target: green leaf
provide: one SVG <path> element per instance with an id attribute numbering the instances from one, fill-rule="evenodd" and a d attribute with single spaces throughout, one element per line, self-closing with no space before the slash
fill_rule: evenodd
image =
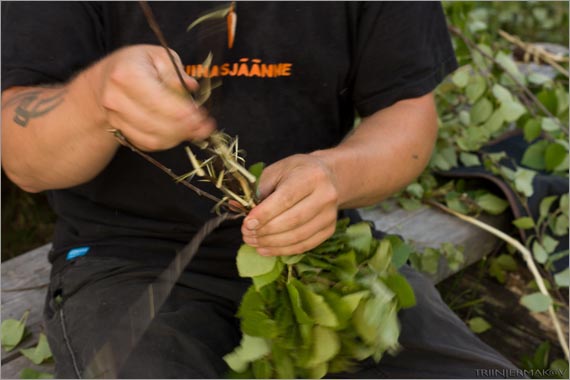
<path id="1" fill-rule="evenodd" d="M 552 171 L 566 159 L 568 159 L 568 153 L 565 147 L 557 143 L 550 143 L 546 149 L 544 160 L 545 160 L 545 166 L 548 171 Z"/>
<path id="2" fill-rule="evenodd" d="M 545 153 L 546 149 L 549 144 L 547 140 L 541 140 L 529 146 L 524 153 L 520 164 L 536 170 L 541 170 L 545 168 Z"/>
<path id="3" fill-rule="evenodd" d="M 569 211 L 570 201 L 569 203 L 570 198 L 568 193 L 566 193 L 562 195 L 559 202 L 560 208 L 562 211 L 564 215 L 568 215 Z"/>
<path id="4" fill-rule="evenodd" d="M 363 340 L 369 344 L 375 344 L 379 332 L 377 324 L 371 324 L 367 317 L 365 319 L 365 310 L 367 306 L 374 299 L 370 298 L 365 302 L 361 302 L 356 309 L 353 314 L 352 322 L 358 334 Z"/>
<path id="5" fill-rule="evenodd" d="M 380 274 L 384 273 L 390 266 L 393 253 L 392 249 L 392 245 L 389 239 L 382 239 L 379 244 L 374 255 L 369 259 L 368 264 L 373 270 Z"/>
<path id="6" fill-rule="evenodd" d="M 547 110 L 553 114 L 557 114 L 558 104 L 558 98 L 556 92 L 551 90 L 545 89 L 539 93 L 538 92 L 537 97 L 541 103 L 545 106 Z"/>
<path id="7" fill-rule="evenodd" d="M 563 236 L 568 234 L 569 224 L 568 216 L 566 215 L 560 215 L 555 219 L 553 229 L 552 227 L 552 232 L 557 236 Z"/>
<path id="8" fill-rule="evenodd" d="M 352 315 L 362 300 L 367 298 L 370 294 L 371 293 L 367 290 L 364 290 L 360 291 L 343 296 L 342 299 L 348 306 Z"/>
<path id="9" fill-rule="evenodd" d="M 299 254 L 297 255 L 280 256 L 279 258 L 283 263 L 288 265 L 292 265 L 296 264 L 302 260 L 305 256 L 304 254 Z"/>
<path id="10" fill-rule="evenodd" d="M 249 335 L 268 338 L 270 339 L 275 337 L 278 332 L 277 322 L 271 319 L 265 310 L 265 305 L 260 293 L 255 290 L 254 286 L 250 286 L 242 298 L 237 315 L 241 319 L 240 324 L 242 332 Z"/>
<path id="11" fill-rule="evenodd" d="M 520 168 L 517 168 L 514 178 L 515 184 L 516 189 L 527 197 L 531 197 L 534 191 L 532 184 L 534 178 L 537 172 L 533 171 Z"/>
<path id="12" fill-rule="evenodd" d="M 411 195 L 418 198 L 422 198 L 424 193 L 424 190 L 422 186 L 418 183 L 412 183 L 406 187 L 406 192 Z"/>
<path id="13" fill-rule="evenodd" d="M 528 142 L 530 142 L 537 138 L 541 135 L 542 131 L 542 130 L 540 122 L 535 119 L 529 119 L 525 124 L 523 128 L 524 134 L 524 139 Z"/>
<path id="14" fill-rule="evenodd" d="M 498 197 L 490 193 L 486 193 L 476 198 L 475 202 L 476 202 L 478 206 L 488 213 L 492 215 L 498 215 L 502 213 L 506 210 L 509 205 L 509 203 L 501 198 Z"/>
<path id="15" fill-rule="evenodd" d="M 292 379 L 296 378 L 294 365 L 289 355 L 285 351 L 276 346 L 272 347 L 272 348 L 272 355 L 274 359 L 275 368 L 278 378 L 285 379 Z"/>
<path id="16" fill-rule="evenodd" d="M 25 327 L 29 313 L 29 311 L 26 311 L 20 320 L 9 319 L 2 321 L 0 329 L 1 329 L 1 343 L 4 349 L 8 352 L 15 348 L 21 341 L 23 339 L 25 331 Z"/>
<path id="17" fill-rule="evenodd" d="M 413 306 L 416 304 L 416 300 L 415 295 L 413 289 L 405 277 L 399 274 L 392 274 L 387 277 L 384 281 L 387 286 L 393 291 L 397 298 L 402 308 L 408 308 Z"/>
<path id="18" fill-rule="evenodd" d="M 566 267 L 566 269 L 554 275 L 554 279 L 556 283 L 559 287 L 569 287 L 570 285 L 570 269 Z"/>
<path id="19" fill-rule="evenodd" d="M 432 274 L 436 274 L 439 266 L 440 251 L 432 248 L 427 247 L 421 255 L 421 265 L 422 271 Z"/>
<path id="20" fill-rule="evenodd" d="M 476 166 L 480 166 L 481 164 L 479 157 L 475 154 L 465 152 L 461 152 L 460 155 L 460 160 L 464 166 L 469 167 Z"/>
<path id="21" fill-rule="evenodd" d="M 568 91 L 564 88 L 558 88 L 555 90 L 555 94 L 557 101 L 557 109 L 555 113 L 558 115 L 560 115 L 567 110 L 568 110 L 569 104 L 569 100 Z"/>
<path id="22" fill-rule="evenodd" d="M 538 292 L 536 292 L 531 294 L 523 296 L 520 301 L 521 304 L 526 307 L 530 310 L 534 312 L 542 312 L 547 310 L 552 303 L 552 301 L 550 297 Z"/>
<path id="23" fill-rule="evenodd" d="M 264 168 L 265 168 L 265 163 L 263 162 L 257 162 L 249 167 L 248 170 L 249 172 L 255 176 L 258 181 L 260 178 Z"/>
<path id="24" fill-rule="evenodd" d="M 559 243 L 556 239 L 553 238 L 549 235 L 545 234 L 542 238 L 542 245 L 547 253 L 550 254 L 554 252 Z"/>
<path id="25" fill-rule="evenodd" d="M 469 327 L 474 333 L 479 334 L 484 332 L 490 329 L 491 325 L 484 319 L 480 317 L 473 317 L 475 318 L 471 318 L 468 322 Z"/>
<path id="26" fill-rule="evenodd" d="M 367 257 L 370 252 L 371 245 L 372 239 L 372 235 L 371 228 L 369 224 L 365 222 L 361 222 L 350 226 L 346 229 L 346 235 L 349 237 L 348 246 L 358 251 L 364 252 Z"/>
<path id="27" fill-rule="evenodd" d="M 322 363 L 325 363 L 337 355 L 340 350 L 340 342 L 337 333 L 329 328 L 316 325 L 313 329 L 313 342 L 312 353 L 307 365 L 308 368 L 314 367 Z"/>
<path id="28" fill-rule="evenodd" d="M 53 379 L 55 375 L 48 373 L 42 372 L 29 368 L 24 368 L 20 373 L 20 379 Z"/>
<path id="29" fill-rule="evenodd" d="M 278 279 L 283 271 L 284 265 L 280 260 L 277 260 L 273 268 L 270 272 L 260 275 L 252 277 L 253 284 L 258 291 L 265 286 L 272 283 Z"/>
<path id="30" fill-rule="evenodd" d="M 265 274 L 271 272 L 274 268 L 278 258 L 274 256 L 262 256 L 258 254 L 256 249 L 244 243 L 240 248 L 238 252 L 236 261 L 239 274 L 242 277 L 253 277 Z"/>
<path id="31" fill-rule="evenodd" d="M 499 84 L 495 84 L 492 88 L 492 92 L 495 97 L 499 102 L 504 103 L 509 103 L 513 101 L 513 97 L 510 91 L 504 87 Z"/>
<path id="32" fill-rule="evenodd" d="M 240 344 L 234 351 L 224 356 L 223 359 L 231 369 L 237 372 L 242 372 L 246 370 L 249 363 L 265 356 L 271 351 L 270 347 L 265 338 L 253 337 L 246 334 L 243 334 Z"/>
<path id="33" fill-rule="evenodd" d="M 546 132 L 552 132 L 556 131 L 560 129 L 560 125 L 558 124 L 554 118 L 548 117 L 546 117 L 542 119 L 541 126 L 542 130 Z"/>
<path id="34" fill-rule="evenodd" d="M 541 200 L 539 208 L 539 214 L 541 219 L 543 219 L 547 217 L 550 213 L 551 208 L 554 201 L 559 197 L 555 195 L 551 196 L 548 196 Z"/>
<path id="35" fill-rule="evenodd" d="M 38 342 L 37 346 L 33 348 L 23 349 L 20 350 L 21 353 L 35 364 L 38 365 L 52 357 L 52 354 L 45 334 L 40 333 Z"/>
<path id="36" fill-rule="evenodd" d="M 340 254 L 330 261 L 336 266 L 332 271 L 337 274 L 340 279 L 344 281 L 353 281 L 354 277 L 358 272 L 358 266 L 356 260 L 356 253 L 352 250 L 348 252 Z"/>
<path id="37" fill-rule="evenodd" d="M 460 123 L 464 125 L 465 126 L 469 126 L 471 123 L 470 115 L 468 111 L 464 110 L 461 110 L 463 111 L 460 111 L 458 116 Z"/>
<path id="38" fill-rule="evenodd" d="M 326 363 L 321 363 L 315 366 L 308 369 L 308 377 L 312 379 L 319 379 L 324 378 L 326 374 L 328 369 L 328 363 L 324 362 Z"/>
<path id="39" fill-rule="evenodd" d="M 483 125 L 483 128 L 491 134 L 493 134 L 500 131 L 500 130 L 504 123 L 504 117 L 502 112 L 500 109 L 496 109 L 489 118 Z"/>
<path id="40" fill-rule="evenodd" d="M 310 315 L 316 324 L 327 327 L 337 327 L 339 323 L 335 314 L 326 302 L 323 296 L 317 294 L 312 291 L 306 286 L 299 281 L 294 281 L 294 285 L 297 289 L 302 300 L 303 305 L 306 305 Z"/>
<path id="41" fill-rule="evenodd" d="M 392 248 L 392 264 L 397 268 L 399 268 L 406 263 L 413 249 L 410 245 L 406 243 L 399 237 L 395 235 L 389 235 L 384 238 L 390 241 Z"/>
<path id="42" fill-rule="evenodd" d="M 511 256 L 507 254 L 502 254 L 496 258 L 496 262 L 500 265 L 501 268 L 510 272 L 514 272 L 518 270 L 518 265 L 514 258 Z"/>
<path id="43" fill-rule="evenodd" d="M 515 219 L 512 223 L 518 228 L 523 229 L 529 229 L 534 227 L 534 220 L 530 217 L 523 217 Z"/>
<path id="44" fill-rule="evenodd" d="M 559 374 L 561 374 L 560 378 L 563 378 L 564 374 L 568 374 L 569 368 L 569 362 L 563 359 L 556 359 L 550 364 L 549 369 Z"/>
<path id="45" fill-rule="evenodd" d="M 552 81 L 552 79 L 545 75 L 540 73 L 532 72 L 528 77 L 528 81 L 531 83 L 539 85 L 543 85 L 544 84 Z"/>
<path id="46" fill-rule="evenodd" d="M 424 205 L 417 199 L 411 198 L 404 198 L 400 197 L 399 199 L 398 197 L 398 202 L 403 209 L 407 211 L 413 211 L 418 209 L 422 207 Z"/>
<path id="47" fill-rule="evenodd" d="M 545 249 L 541 244 L 536 241 L 535 241 L 532 246 L 532 250 L 535 260 L 539 263 L 543 264 L 547 261 L 548 257 L 548 255 Z"/>
<path id="48" fill-rule="evenodd" d="M 463 248 L 454 246 L 454 244 L 446 242 L 441 245 L 441 250 L 445 258 L 450 269 L 455 271 L 459 269 L 464 262 Z"/>
<path id="49" fill-rule="evenodd" d="M 324 298 L 326 303 L 333 311 L 338 321 L 338 325 L 336 326 L 335 330 L 342 330 L 346 329 L 348 323 L 352 316 L 353 309 L 351 305 L 343 299 L 340 295 L 333 291 L 327 290 L 321 294 Z"/>
<path id="50" fill-rule="evenodd" d="M 271 363 L 268 358 L 263 358 L 258 360 L 257 360 L 252 363 L 252 368 L 255 379 L 267 379 L 272 378 L 273 369 Z"/>
<path id="51" fill-rule="evenodd" d="M 312 324 L 313 320 L 308 314 L 302 302 L 301 296 L 298 289 L 296 287 L 294 281 L 288 282 L 286 286 L 293 309 L 294 314 L 298 323 L 301 324 Z"/>
<path id="52" fill-rule="evenodd" d="M 526 80 L 519 70 L 516 64 L 511 57 L 506 54 L 500 51 L 495 58 L 497 62 L 500 66 L 502 68 L 514 76 L 517 80 L 523 84 L 525 84 Z"/>
<path id="53" fill-rule="evenodd" d="M 462 88 L 466 86 L 468 84 L 470 75 L 470 67 L 468 66 L 464 66 L 455 71 L 451 78 L 452 82 L 458 87 Z"/>
<path id="54" fill-rule="evenodd" d="M 485 80 L 482 76 L 478 75 L 473 77 L 472 78 L 471 83 L 467 86 L 465 92 L 468 99 L 471 103 L 473 103 L 482 96 L 486 89 L 486 84 Z"/>
<path id="55" fill-rule="evenodd" d="M 445 199 L 447 207 L 451 208 L 451 209 L 460 213 L 466 214 L 470 211 L 469 210 L 466 204 L 460 198 L 458 193 L 454 192 L 451 192 L 446 194 Z"/>
<path id="56" fill-rule="evenodd" d="M 514 101 L 502 103 L 499 109 L 503 117 L 506 122 L 513 122 L 517 120 L 526 113 L 526 108 L 516 100 L 512 100 Z"/>
<path id="57" fill-rule="evenodd" d="M 474 104 L 470 112 L 471 122 L 476 125 L 485 122 L 491 115 L 493 111 L 493 105 L 489 99 L 485 98 L 482 98 Z"/>

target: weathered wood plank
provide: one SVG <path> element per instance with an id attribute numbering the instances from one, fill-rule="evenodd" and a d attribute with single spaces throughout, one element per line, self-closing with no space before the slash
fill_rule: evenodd
<path id="1" fill-rule="evenodd" d="M 427 247 L 439 248 L 442 243 L 448 242 L 464 247 L 465 262 L 463 268 L 479 260 L 491 252 L 500 243 L 499 239 L 488 233 L 453 216 L 426 206 L 413 211 L 406 211 L 394 205 L 388 212 L 379 207 L 363 209 L 359 210 L 364 219 L 374 221 L 376 228 L 385 232 L 399 235 L 419 249 Z M 484 215 L 479 219 L 499 229 L 505 229 L 509 223 L 506 215 L 494 216 Z M 435 283 L 439 282 L 457 272 L 450 269 L 442 257 L 437 274 L 430 276 Z"/>
<path id="2" fill-rule="evenodd" d="M 47 259 L 47 253 L 52 245 L 48 244 L 10 260 L 3 262 L 1 268 L 1 300 L 2 320 L 9 319 L 20 319 L 26 310 L 30 311 L 27 322 L 27 328 L 31 335 L 22 342 L 20 349 L 36 345 L 39 332 L 43 331 L 42 312 L 49 279 L 50 265 Z M 2 365 L 20 356 L 19 351 L 6 352 L 2 349 Z"/>

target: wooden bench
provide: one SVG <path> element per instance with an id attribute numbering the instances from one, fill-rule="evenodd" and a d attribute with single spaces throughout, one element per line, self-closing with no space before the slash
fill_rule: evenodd
<path id="1" fill-rule="evenodd" d="M 465 262 L 463 267 L 470 265 L 496 249 L 500 242 L 492 235 L 440 211 L 425 207 L 412 211 L 407 211 L 395 206 L 389 212 L 379 207 L 359 210 L 364 219 L 374 221 L 378 229 L 391 233 L 400 235 L 417 246 L 438 248 L 443 242 L 450 242 L 464 247 Z M 2 263 L 2 319 L 19 319 L 26 310 L 30 311 L 28 322 L 30 334 L 18 348 L 34 346 L 37 342 L 39 333 L 43 330 L 42 311 L 49 276 L 50 266 L 46 259 L 50 245 L 46 245 Z M 31 368 L 53 373 L 53 364 L 35 366 L 15 349 L 11 353 L 2 352 L 2 378 L 19 378 L 20 371 L 24 368 Z M 454 274 L 442 257 L 437 274 L 432 276 L 432 280 L 437 283 Z M 499 228 L 505 228 L 508 222 L 506 217 L 485 217 L 487 222 Z"/>

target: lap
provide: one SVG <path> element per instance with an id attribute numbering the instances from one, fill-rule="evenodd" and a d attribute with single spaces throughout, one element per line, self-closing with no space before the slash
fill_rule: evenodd
<path id="1" fill-rule="evenodd" d="M 184 273 L 164 305 L 156 315 L 141 339 L 132 351 L 118 375 L 124 378 L 221 378 L 227 369 L 222 359 L 223 355 L 233 350 L 240 340 L 239 322 L 234 316 L 241 296 L 248 286 L 247 282 L 223 279 L 192 273 Z M 46 317 L 49 337 L 56 363 L 56 378 L 78 377 L 91 362 L 95 355 L 108 340 L 109 334 L 114 329 L 129 329 L 140 315 L 128 315 L 128 305 L 144 292 L 162 269 L 113 258 L 82 257 L 53 276 L 46 305 Z M 408 279 L 416 292 L 417 306 L 400 312 L 402 352 L 395 356 L 386 355 L 378 364 L 367 361 L 358 372 L 333 375 L 342 378 L 475 378 L 486 369 L 511 370 L 515 367 L 495 351 L 479 340 L 445 304 L 429 280 L 409 267 L 403 267 L 402 272 Z M 57 303 L 58 295 L 64 299 Z"/>
<path id="2" fill-rule="evenodd" d="M 139 342 L 135 346 L 121 340 L 111 348 L 114 352 L 131 351 L 117 375 L 122 378 L 217 378 L 227 370 L 222 358 L 240 342 L 239 321 L 234 317 L 236 305 L 235 295 L 244 291 L 248 284 L 189 273 L 184 273 L 160 310 L 156 314 Z M 128 305 L 147 291 L 149 285 L 160 273 L 161 269 L 145 266 L 122 259 L 85 257 L 76 261 L 52 277 L 45 313 L 48 330 L 48 335 L 56 363 L 56 378 L 75 378 L 83 374 L 105 343 L 110 342 L 110 334 L 118 330 L 127 341 L 130 335 L 128 330 L 134 328 L 139 320 L 148 316 L 129 315 Z M 108 359 L 97 363 L 97 372 L 103 373 L 113 365 Z M 61 303 L 56 301 L 58 295 L 64 299 Z"/>

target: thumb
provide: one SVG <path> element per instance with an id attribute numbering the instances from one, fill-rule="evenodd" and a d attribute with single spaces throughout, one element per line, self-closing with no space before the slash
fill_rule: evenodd
<path id="1" fill-rule="evenodd" d="M 272 193 L 273 193 L 281 181 L 283 177 L 284 171 L 284 165 L 282 161 L 278 161 L 264 169 L 260 178 L 258 188 L 258 192 L 259 198 L 262 202 L 266 198 Z"/>

